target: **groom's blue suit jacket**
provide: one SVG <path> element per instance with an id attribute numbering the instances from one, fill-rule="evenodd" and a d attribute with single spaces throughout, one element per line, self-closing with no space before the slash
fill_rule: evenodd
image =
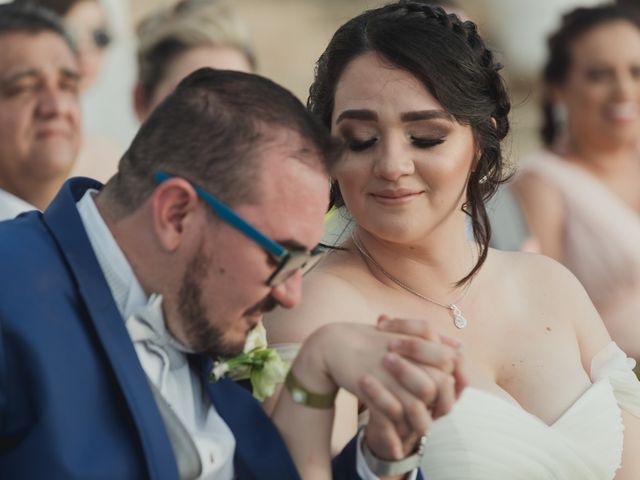
<path id="1" fill-rule="evenodd" d="M 162 420 L 133 346 L 87 237 L 75 205 L 88 188 L 102 188 L 99 183 L 86 179 L 73 179 L 66 183 L 45 213 L 31 212 L 12 221 L 0 222 L 0 479 L 73 479 L 138 480 L 146 478 L 176 480 L 178 476 L 175 458 Z M 213 384 L 205 383 L 213 404 L 233 432 L 237 443 L 234 460 L 236 474 L 239 479 L 298 479 L 295 467 L 278 432 L 249 392 L 230 381 L 224 380 Z M 334 462 L 334 478 L 358 478 L 355 469 L 355 448 L 353 440 Z M 192 364 L 200 364 L 205 376 L 207 359 L 195 357 Z"/>

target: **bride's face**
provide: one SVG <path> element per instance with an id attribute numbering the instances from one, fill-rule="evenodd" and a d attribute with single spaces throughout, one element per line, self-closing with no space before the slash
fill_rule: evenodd
<path id="1" fill-rule="evenodd" d="M 465 199 L 466 184 L 473 162 L 475 149 L 471 127 L 460 124 L 448 113 L 418 79 L 409 73 L 391 66 L 375 53 L 368 53 L 353 60 L 346 68 L 337 84 L 331 125 L 332 133 L 345 140 L 346 152 L 332 174 L 338 182 L 346 206 L 358 225 L 382 239 L 394 242 L 409 242 L 428 235 L 440 226 L 455 222 L 463 229 L 464 214 L 459 210 Z"/>

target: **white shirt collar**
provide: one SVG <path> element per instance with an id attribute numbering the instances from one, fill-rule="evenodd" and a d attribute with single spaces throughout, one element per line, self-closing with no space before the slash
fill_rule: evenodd
<path id="1" fill-rule="evenodd" d="M 153 328 L 159 336 L 166 337 L 166 344 L 184 353 L 194 353 L 191 349 L 181 344 L 165 327 L 161 307 L 161 302 L 156 302 L 153 297 L 157 295 L 147 296 L 137 278 L 126 257 L 104 221 L 95 204 L 93 197 L 98 191 L 90 188 L 77 203 L 77 208 L 90 242 L 118 309 L 123 319 L 128 322 L 131 317 L 149 309 L 150 304 L 155 304 L 157 310 L 153 324 Z"/>
<path id="2" fill-rule="evenodd" d="M 119 311 L 124 320 L 146 305 L 148 298 L 137 279 L 130 265 L 96 207 L 93 197 L 98 191 L 90 188 L 77 203 L 78 211 L 88 237 Z"/>
<path id="3" fill-rule="evenodd" d="M 0 188 L 0 221 L 12 219 L 21 213 L 33 210 L 37 210 L 37 208 L 20 198 Z"/>

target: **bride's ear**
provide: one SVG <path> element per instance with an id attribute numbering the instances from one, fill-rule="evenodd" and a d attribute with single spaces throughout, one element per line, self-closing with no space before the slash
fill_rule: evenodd
<path id="1" fill-rule="evenodd" d="M 482 157 L 482 150 L 477 145 L 476 147 L 471 167 L 471 172 L 475 172 Z M 497 122 L 495 117 L 491 117 L 491 122 L 494 129 L 498 128 L 497 127 Z M 479 183 L 484 184 L 487 180 L 487 176 L 485 175 L 480 179 Z"/>

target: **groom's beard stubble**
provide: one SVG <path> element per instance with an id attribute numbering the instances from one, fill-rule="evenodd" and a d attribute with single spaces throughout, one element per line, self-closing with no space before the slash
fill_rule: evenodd
<path id="1" fill-rule="evenodd" d="M 233 344 L 224 340 L 224 330 L 213 324 L 205 306 L 203 302 L 203 290 L 201 285 L 208 271 L 211 260 L 203 251 L 202 246 L 188 264 L 178 294 L 178 310 L 185 324 L 185 334 L 191 349 L 198 353 L 202 353 L 214 358 L 226 358 L 235 356 L 243 352 L 245 340 L 251 328 L 248 328 L 242 343 Z M 245 311 L 243 316 L 250 316 L 258 313 L 262 314 L 273 310 L 279 304 L 270 294 Z"/>

